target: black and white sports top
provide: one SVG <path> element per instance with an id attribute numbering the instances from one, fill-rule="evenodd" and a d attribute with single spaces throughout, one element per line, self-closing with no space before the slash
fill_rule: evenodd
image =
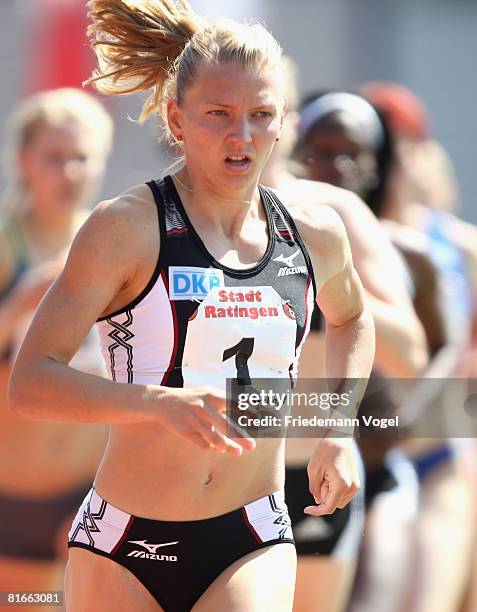
<path id="1" fill-rule="evenodd" d="M 291 217 L 273 192 L 261 186 L 259 188 L 268 223 L 269 237 L 266 253 L 256 265 L 246 269 L 234 270 L 216 261 L 192 226 L 171 177 L 167 176 L 162 180 L 149 182 L 157 207 L 161 243 L 159 256 L 152 278 L 138 297 L 121 309 L 97 321 L 104 361 L 112 379 L 119 382 L 163 385 L 174 387 L 209 385 L 225 389 L 225 378 L 237 378 L 240 384 L 249 384 L 248 379 L 263 378 L 295 377 L 301 348 L 309 329 L 316 291 L 310 259 L 302 240 Z"/>

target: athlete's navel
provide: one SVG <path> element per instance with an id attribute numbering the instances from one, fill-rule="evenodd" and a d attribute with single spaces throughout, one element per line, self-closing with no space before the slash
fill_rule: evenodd
<path id="1" fill-rule="evenodd" d="M 209 473 L 207 480 L 204 484 L 204 486 L 208 485 L 212 482 L 213 478 L 212 474 Z"/>

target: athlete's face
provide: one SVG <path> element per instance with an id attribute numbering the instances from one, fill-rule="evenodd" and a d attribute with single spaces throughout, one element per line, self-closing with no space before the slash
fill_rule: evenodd
<path id="1" fill-rule="evenodd" d="M 297 153 L 297 157 L 307 167 L 308 177 L 312 180 L 321 181 L 350 190 L 359 195 L 364 195 L 376 180 L 376 157 L 368 138 L 361 128 L 356 125 L 351 117 L 347 117 L 345 113 L 333 113 L 319 121 L 310 131 Z"/>
<path id="2" fill-rule="evenodd" d="M 196 178 L 217 193 L 245 192 L 255 185 L 281 129 L 284 108 L 280 74 L 272 68 L 265 68 L 258 71 L 251 70 L 246 72 L 236 63 L 213 65 L 204 63 L 199 69 L 193 84 L 186 92 L 180 106 L 175 102 L 169 103 L 169 124 L 174 136 L 182 138 L 189 172 Z"/>
<path id="3" fill-rule="evenodd" d="M 78 125 L 71 124 L 58 126 L 39 126 L 33 133 L 31 139 L 20 154 L 18 161 L 22 181 L 31 199 L 31 203 L 38 214 L 53 215 L 62 215 L 67 214 L 80 204 L 84 204 L 86 199 L 102 173 L 105 161 L 96 153 L 91 144 L 93 136 L 89 131 Z"/>

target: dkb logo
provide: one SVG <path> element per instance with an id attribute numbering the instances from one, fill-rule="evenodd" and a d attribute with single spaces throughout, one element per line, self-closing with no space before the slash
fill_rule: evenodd
<path id="1" fill-rule="evenodd" d="M 171 266 L 169 269 L 169 297 L 173 300 L 188 300 L 190 299 L 203 300 L 213 287 L 224 287 L 224 282 L 222 270 L 211 268 L 192 267 L 182 266 Z"/>

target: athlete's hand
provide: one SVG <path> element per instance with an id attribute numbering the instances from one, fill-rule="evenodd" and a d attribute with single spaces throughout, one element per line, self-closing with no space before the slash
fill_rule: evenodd
<path id="1" fill-rule="evenodd" d="M 356 464 L 352 440 L 348 438 L 323 438 L 319 442 L 308 465 L 309 489 L 315 500 L 317 506 L 308 506 L 304 509 L 305 513 L 315 516 L 319 516 L 333 513 L 338 508 L 344 508 L 360 489 L 360 482 Z"/>
<path id="2" fill-rule="evenodd" d="M 226 402 L 225 393 L 212 387 L 202 386 L 187 388 L 169 388 L 164 402 L 157 413 L 157 420 L 167 428 L 188 441 L 204 449 L 239 456 L 245 451 L 253 450 L 256 446 L 255 441 L 251 438 L 237 425 L 226 418 Z"/>

